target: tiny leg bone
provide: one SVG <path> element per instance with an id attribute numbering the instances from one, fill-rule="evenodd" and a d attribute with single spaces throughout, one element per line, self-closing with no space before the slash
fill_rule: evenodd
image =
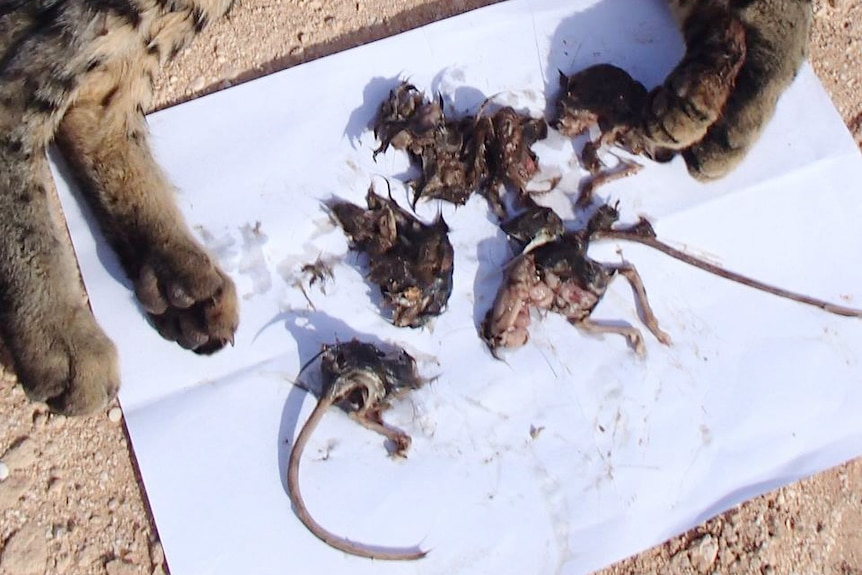
<path id="1" fill-rule="evenodd" d="M 665 332 L 660 329 L 657 318 L 654 313 L 649 303 L 644 285 L 640 276 L 635 267 L 627 262 L 623 262 L 625 263 L 613 265 L 612 268 L 625 278 L 629 283 L 632 288 L 640 319 L 659 342 L 665 345 L 672 345 L 671 337 Z"/>
<path id="2" fill-rule="evenodd" d="M 631 326 L 620 326 L 596 323 L 591 318 L 587 317 L 572 323 L 579 329 L 590 334 L 602 334 L 609 333 L 621 335 L 626 338 L 637 355 L 641 357 L 645 356 L 645 348 L 642 334 L 638 329 Z"/>
<path id="3" fill-rule="evenodd" d="M 387 425 L 380 419 L 379 412 L 362 410 L 358 412 L 352 412 L 349 414 L 352 419 L 364 427 L 386 437 L 392 444 L 392 448 L 390 454 L 394 457 L 406 457 L 406 453 L 411 445 L 412 440 L 410 436 L 402 431 Z"/>

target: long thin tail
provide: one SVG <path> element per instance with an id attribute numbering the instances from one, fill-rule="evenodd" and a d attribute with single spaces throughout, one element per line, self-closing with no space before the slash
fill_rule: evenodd
<path id="1" fill-rule="evenodd" d="M 683 262 L 728 280 L 780 297 L 801 303 L 813 306 L 833 314 L 849 317 L 862 317 L 862 310 L 829 302 L 774 286 L 726 269 L 695 257 L 685 252 L 670 246 L 651 236 L 642 235 L 635 231 L 621 230 L 597 230 L 591 235 L 591 239 L 606 239 L 630 241 L 650 247 Z"/>
<path id="2" fill-rule="evenodd" d="M 327 530 L 314 520 L 307 510 L 299 488 L 299 469 L 301 457 L 309 438 L 328 408 L 332 406 L 332 401 L 321 397 L 296 439 L 290 455 L 287 474 L 288 491 L 298 517 L 311 533 L 330 546 L 346 553 L 371 559 L 386 560 L 416 560 L 424 557 L 428 552 L 417 549 L 386 549 L 359 544 L 334 534 Z"/>

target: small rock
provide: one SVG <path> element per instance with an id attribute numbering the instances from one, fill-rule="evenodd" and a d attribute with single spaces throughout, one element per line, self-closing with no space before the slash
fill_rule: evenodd
<path id="1" fill-rule="evenodd" d="M 114 559 L 105 564 L 105 569 L 108 575 L 138 575 L 140 571 L 139 567 L 132 563 L 125 562 L 120 559 Z"/>
<path id="2" fill-rule="evenodd" d="M 29 437 L 25 437 L 15 441 L 2 457 L 3 462 L 12 470 L 21 469 L 26 469 L 36 462 L 39 454 L 38 443 Z"/>
<path id="3" fill-rule="evenodd" d="M 669 572 L 679 574 L 690 573 L 690 568 L 691 566 L 689 558 L 686 553 L 680 552 L 675 554 L 670 558 L 669 565 Z"/>
<path id="4" fill-rule="evenodd" d="M 101 551 L 97 545 L 85 545 L 77 551 L 75 563 L 80 567 L 92 567 L 101 562 Z"/>
<path id="5" fill-rule="evenodd" d="M 202 76 L 197 76 L 191 83 L 189 86 L 190 91 L 197 92 L 203 90 L 206 86 L 206 79 Z"/>
<path id="6" fill-rule="evenodd" d="M 165 559 L 164 551 L 162 545 L 158 540 L 152 543 L 150 549 L 151 561 L 154 565 L 158 565 L 164 563 Z"/>
<path id="7" fill-rule="evenodd" d="M 51 534 L 52 538 L 58 539 L 66 536 L 68 532 L 67 524 L 56 524 L 52 526 Z"/>
<path id="8" fill-rule="evenodd" d="M 33 523 L 28 523 L 20 530 L 11 535 L 7 541 L 0 557 L 0 572 L 18 575 L 44 575 L 48 558 L 48 548 L 43 529 Z"/>
<path id="9" fill-rule="evenodd" d="M 5 480 L 9 477 L 10 471 L 8 466 L 5 462 L 1 461 L 0 462 L 0 482 L 4 481 Z"/>
<path id="10" fill-rule="evenodd" d="M 72 573 L 75 566 L 74 563 L 74 557 L 68 553 L 60 552 L 54 558 L 54 565 L 56 573 Z"/>
<path id="11" fill-rule="evenodd" d="M 31 484 L 31 480 L 24 475 L 11 476 L 7 481 L 5 481 L 0 489 L 0 512 L 9 509 L 15 508 L 18 504 L 20 500 L 27 491 Z"/>
<path id="12" fill-rule="evenodd" d="M 64 487 L 64 483 L 61 478 L 53 474 L 48 480 L 46 485 L 47 487 L 46 491 L 50 494 L 58 494 L 62 492 Z"/>
<path id="13" fill-rule="evenodd" d="M 223 78 L 229 81 L 236 79 L 242 73 L 242 69 L 232 64 L 229 63 L 223 66 L 222 66 L 220 71 L 222 78 Z"/>
<path id="14" fill-rule="evenodd" d="M 118 423 L 122 420 L 123 414 L 121 408 L 117 407 L 114 407 L 109 410 L 108 415 L 108 419 L 113 423 Z"/>
<path id="15" fill-rule="evenodd" d="M 719 549 L 718 543 L 711 535 L 707 534 L 693 543 L 689 550 L 689 559 L 693 567 L 700 573 L 709 573 L 717 557 Z"/>

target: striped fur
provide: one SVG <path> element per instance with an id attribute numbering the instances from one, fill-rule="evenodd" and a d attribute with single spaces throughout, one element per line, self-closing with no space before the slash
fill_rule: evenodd
<path id="1" fill-rule="evenodd" d="M 209 21 L 227 12 L 230 0 L 0 0 L 0 235 L 0 334 L 9 348 L 18 377 L 29 396 L 65 413 L 85 413 L 101 407 L 114 395 L 119 383 L 116 349 L 96 323 L 85 302 L 73 256 L 63 238 L 64 231 L 51 215 L 45 147 L 56 138 L 81 184 L 85 196 L 119 258 L 153 324 L 163 335 L 199 352 L 213 352 L 231 340 L 237 324 L 237 307 L 234 287 L 188 231 L 172 199 L 172 188 L 150 155 L 143 112 L 149 105 L 154 75 L 158 66 L 187 44 Z"/>
<path id="2" fill-rule="evenodd" d="M 743 159 L 773 114 L 778 98 L 792 81 L 806 56 L 812 16 L 812 0 L 668 0 L 680 26 L 687 46 L 686 55 L 660 88 L 653 91 L 646 121 L 647 135 L 659 146 L 683 151 L 691 175 L 701 180 L 711 180 L 727 174 Z"/>

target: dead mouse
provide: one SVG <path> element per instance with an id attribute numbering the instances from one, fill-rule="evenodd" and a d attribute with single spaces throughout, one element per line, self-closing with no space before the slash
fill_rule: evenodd
<path id="1" fill-rule="evenodd" d="M 370 188 L 366 196 L 367 210 L 343 200 L 332 202 L 327 206 L 348 237 L 352 248 L 369 254 L 369 280 L 379 286 L 387 304 L 393 309 L 392 321 L 395 326 L 421 327 L 431 318 L 441 314 L 444 310 L 452 291 L 454 264 L 454 251 L 448 237 L 448 227 L 440 215 L 432 224 L 425 224 L 403 209 L 394 200 L 379 196 Z"/>
<path id="2" fill-rule="evenodd" d="M 528 195 L 524 195 L 524 208 L 520 213 L 503 221 L 500 225 L 501 230 L 506 233 L 508 237 L 516 242 L 520 247 L 520 251 L 529 251 L 537 245 L 554 240 L 562 236 L 565 231 L 563 221 L 553 209 L 538 204 Z"/>
<path id="3" fill-rule="evenodd" d="M 674 151 L 656 146 L 646 137 L 642 126 L 644 110 L 648 103 L 648 92 L 644 86 L 633 78 L 624 70 L 611 64 L 598 64 L 569 76 L 560 73 L 561 96 L 557 102 L 554 126 L 564 135 L 573 137 L 587 131 L 593 126 L 597 126 L 600 133 L 599 137 L 586 142 L 582 151 L 580 161 L 590 175 L 581 186 L 577 204 L 581 206 L 588 205 L 596 188 L 611 181 L 637 173 L 642 166 L 638 163 L 618 157 L 619 166 L 613 169 L 605 169 L 598 152 L 603 146 L 616 145 L 635 155 L 645 155 L 657 161 L 669 161 L 675 155 Z"/>
<path id="4" fill-rule="evenodd" d="M 327 410 L 332 406 L 338 406 L 359 424 L 385 436 L 391 443 L 391 455 L 404 457 L 412 441 L 408 434 L 385 425 L 380 414 L 391 405 L 392 400 L 407 391 L 420 387 L 425 382 L 418 374 L 414 358 L 400 348 L 386 353 L 373 344 L 353 340 L 349 342 L 325 346 L 319 355 L 322 384 L 322 390 L 317 404 L 295 440 L 289 459 L 287 478 L 289 495 L 300 520 L 314 535 L 327 544 L 346 553 L 372 559 L 391 560 L 413 560 L 423 558 L 428 552 L 417 549 L 401 549 L 389 550 L 360 544 L 331 533 L 314 520 L 307 510 L 299 488 L 299 468 L 302 454 L 311 435 Z"/>
<path id="5" fill-rule="evenodd" d="M 442 102 L 426 100 L 416 87 L 404 81 L 391 91 L 387 99 L 380 105 L 372 127 L 374 135 L 381 144 L 374 151 L 374 157 L 388 149 L 390 145 L 396 149 L 408 151 L 412 155 L 420 155 L 422 149 L 433 142 L 433 134 L 444 122 Z"/>
<path id="6" fill-rule="evenodd" d="M 500 191 L 500 187 L 512 189 L 516 194 L 516 200 L 526 195 L 527 184 L 539 170 L 538 158 L 531 148 L 533 144 L 547 137 L 547 122 L 542 118 L 534 118 L 516 111 L 511 106 L 505 106 L 488 116 L 479 115 L 474 122 L 475 140 L 480 143 L 479 155 L 484 158 L 483 163 L 486 167 L 486 172 L 479 191 L 487 199 L 492 210 L 501 221 L 506 218 L 506 212 Z"/>
<path id="7" fill-rule="evenodd" d="M 600 209 L 593 217 L 585 230 L 574 232 L 563 232 L 557 218 L 548 217 L 547 208 L 535 207 L 538 216 L 531 215 L 530 210 L 520 217 L 529 222 L 538 222 L 540 226 L 527 228 L 538 237 L 545 237 L 541 242 L 531 241 L 526 249 L 507 265 L 504 279 L 493 304 L 481 326 L 481 336 L 496 357 L 498 348 L 516 348 L 524 345 L 529 338 L 530 312 L 532 308 L 560 313 L 574 326 L 588 333 L 615 333 L 624 336 L 639 356 L 645 353 L 641 331 L 633 327 L 601 324 L 592 321 L 590 316 L 606 292 L 610 283 L 617 274 L 624 276 L 632 286 L 642 321 L 653 335 L 663 344 L 670 345 L 670 337 L 660 329 L 656 318 L 650 307 L 642 281 L 635 267 L 626 261 L 618 264 L 601 263 L 589 258 L 586 253 L 591 234 L 596 227 L 608 227 L 606 210 Z M 541 222 L 547 222 L 553 229 L 545 230 Z M 519 241 L 526 242 L 527 238 L 521 237 Z"/>
<path id="8" fill-rule="evenodd" d="M 862 317 L 862 311 L 779 288 L 725 269 L 695 257 L 658 240 L 650 223 L 642 218 L 634 225 L 627 227 L 615 227 L 619 215 L 616 206 L 606 205 L 599 206 L 584 230 L 564 233 L 558 220 L 548 208 L 534 205 L 502 226 L 515 239 L 527 247 L 507 265 L 504 281 L 481 327 L 481 335 L 495 356 L 499 348 L 517 348 L 527 343 L 531 307 L 563 314 L 574 325 L 585 331 L 617 333 L 626 337 L 640 355 L 643 351 L 641 331 L 629 326 L 604 326 L 591 321 L 590 314 L 604 295 L 611 280 L 618 273 L 627 279 L 633 288 L 642 321 L 661 343 L 670 345 L 670 337 L 661 330 L 648 302 L 642 281 L 636 269 L 629 263 L 607 264 L 594 261 L 586 255 L 589 243 L 605 239 L 630 241 L 648 246 L 674 258 L 718 276 L 780 297 L 813 306 L 833 314 L 849 317 Z"/>
<path id="9" fill-rule="evenodd" d="M 449 121 L 444 114 L 442 100 L 428 100 L 411 84 L 404 82 L 391 91 L 388 98 L 380 104 L 373 126 L 374 135 L 380 143 L 373 156 L 385 151 L 390 147 L 407 152 L 411 160 L 420 165 L 421 177 L 409 183 L 414 192 L 413 201 L 414 207 L 419 198 L 446 200 L 457 205 L 465 204 L 474 191 L 478 190 L 480 183 L 485 177 L 484 157 L 480 151 L 481 142 L 477 141 L 472 119 Z"/>
<path id="10" fill-rule="evenodd" d="M 391 147 L 406 151 L 413 162 L 419 164 L 421 176 L 409 184 L 414 190 L 413 205 L 421 198 L 443 200 L 459 205 L 464 205 L 475 191 L 487 198 L 495 214 L 502 219 L 504 214 L 498 190 L 501 184 L 522 192 L 538 168 L 538 159 L 529 147 L 547 136 L 547 124 L 544 119 L 524 115 L 507 106 L 489 115 L 465 116 L 453 119 L 445 117 L 442 100 L 428 100 L 411 84 L 404 82 L 390 92 L 389 97 L 380 105 L 373 127 L 374 133 L 380 143 L 375 155 Z"/>

